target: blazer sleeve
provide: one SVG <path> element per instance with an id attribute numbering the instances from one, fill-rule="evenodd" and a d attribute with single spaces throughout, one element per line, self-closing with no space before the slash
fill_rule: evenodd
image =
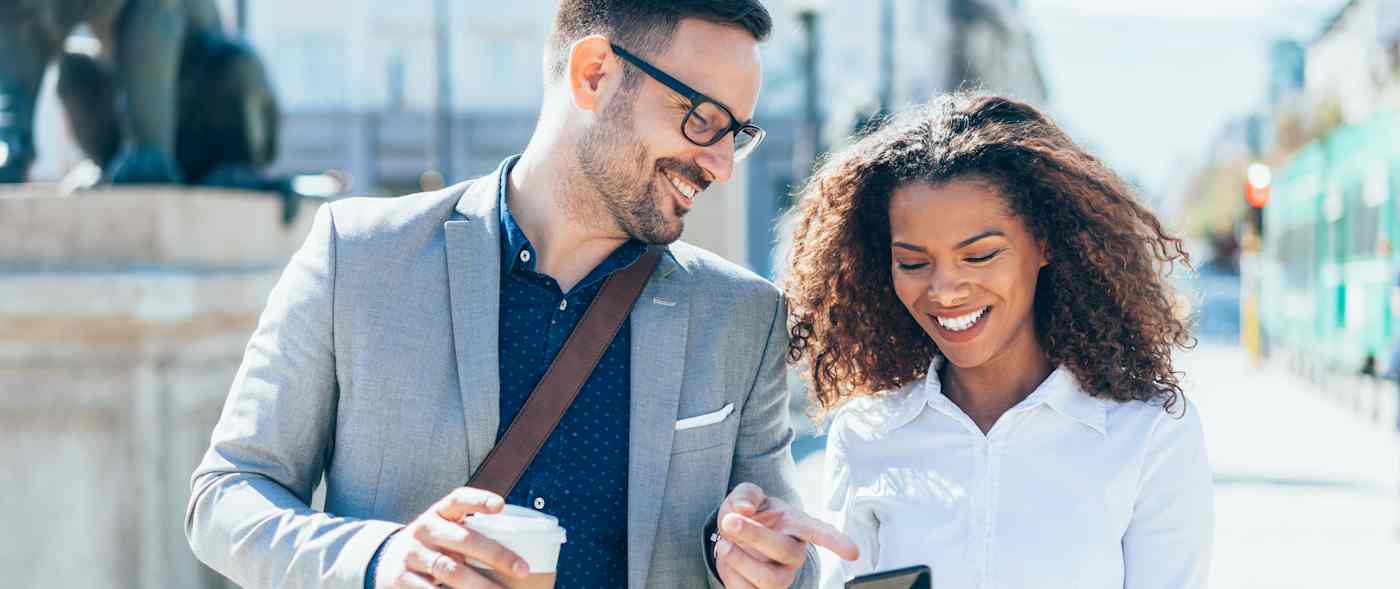
<path id="1" fill-rule="evenodd" d="M 319 512 L 309 508 L 310 498 L 323 473 L 332 446 L 338 394 L 332 325 L 336 259 L 336 235 L 331 205 L 319 209 L 308 238 L 290 262 L 272 292 L 238 370 L 206 454 L 191 478 L 191 497 L 186 511 L 185 530 L 191 549 L 202 562 L 244 587 L 363 587 L 366 566 L 379 545 L 401 525 L 391 522 L 363 520 Z"/>
<path id="2" fill-rule="evenodd" d="M 794 506 L 803 506 L 795 485 L 796 469 L 790 448 L 795 436 L 789 420 L 786 363 L 788 340 L 785 299 L 779 294 L 776 299 L 763 353 L 755 380 L 743 408 L 729 486 L 730 490 L 742 482 L 753 482 L 769 496 L 778 498 Z M 817 550 L 809 545 L 807 558 L 793 586 L 808 589 L 815 588 L 817 580 Z M 709 581 L 712 588 L 724 587 L 707 566 L 711 572 Z"/>
<path id="3" fill-rule="evenodd" d="M 1207 586 L 1212 550 L 1214 525 L 1213 484 L 1207 456 L 1202 424 L 1196 406 L 1183 399 L 1184 415 L 1162 414 L 1154 428 L 1140 477 L 1138 495 L 1130 522 L 1122 540 L 1125 580 L 1124 589 L 1202 589 Z"/>

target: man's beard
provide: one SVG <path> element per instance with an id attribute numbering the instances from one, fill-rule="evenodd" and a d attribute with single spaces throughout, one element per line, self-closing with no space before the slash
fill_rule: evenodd
<path id="1" fill-rule="evenodd" d="M 658 160 L 653 168 L 648 168 L 649 153 L 636 134 L 632 114 L 633 96 L 617 96 L 602 113 L 601 120 L 586 132 L 577 147 L 577 155 L 582 173 L 593 189 L 585 208 L 603 211 L 630 237 L 649 244 L 669 244 L 679 239 L 684 225 L 681 219 L 687 211 L 679 208 L 671 194 L 659 194 L 654 181 L 662 170 L 689 180 L 702 189 L 706 184 L 703 172 L 695 164 L 668 158 Z M 661 207 L 672 207 L 673 218 L 668 218 Z"/>

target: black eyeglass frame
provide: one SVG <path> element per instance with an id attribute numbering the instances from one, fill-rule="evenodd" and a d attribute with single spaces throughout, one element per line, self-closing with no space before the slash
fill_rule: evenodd
<path id="1" fill-rule="evenodd" d="M 749 121 L 741 123 L 726 106 L 689 86 L 630 52 L 615 44 L 611 44 L 612 50 L 625 60 L 637 67 L 654 79 L 691 101 L 691 107 L 682 119 L 680 129 L 683 136 L 694 144 L 703 147 L 707 147 L 722 141 L 726 135 L 733 133 L 737 139 L 739 134 L 752 129 L 752 139 L 746 144 L 739 147 L 736 143 L 735 160 L 741 160 L 754 151 L 767 135 L 765 130 Z M 695 140 L 686 130 L 687 123 L 703 103 L 709 103 L 719 108 L 730 120 L 729 128 L 722 128 L 706 141 Z"/>

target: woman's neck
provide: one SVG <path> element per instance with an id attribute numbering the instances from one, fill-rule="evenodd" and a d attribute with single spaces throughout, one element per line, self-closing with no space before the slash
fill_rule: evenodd
<path id="1" fill-rule="evenodd" d="M 1048 378 L 1054 367 L 1032 332 L 979 366 L 963 368 L 946 361 L 939 375 L 943 393 L 970 417 L 983 433 L 987 433 L 1004 413 L 1026 398 Z"/>

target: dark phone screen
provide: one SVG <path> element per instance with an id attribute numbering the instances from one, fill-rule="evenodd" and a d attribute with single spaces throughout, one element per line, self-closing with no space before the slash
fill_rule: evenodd
<path id="1" fill-rule="evenodd" d="M 846 583 L 845 589 L 932 589 L 931 572 L 928 566 L 920 565 L 882 572 L 859 576 Z"/>

